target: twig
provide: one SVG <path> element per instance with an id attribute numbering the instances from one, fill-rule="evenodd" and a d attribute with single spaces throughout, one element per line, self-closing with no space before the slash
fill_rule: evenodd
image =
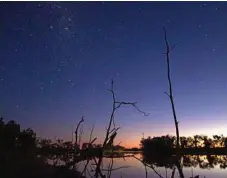
<path id="1" fill-rule="evenodd" d="M 120 108 L 121 105 L 130 105 L 134 107 L 134 108 L 145 116 L 149 116 L 150 114 L 151 113 L 147 113 L 139 109 L 136 105 L 138 102 L 121 102 L 117 101 L 116 104 L 119 104 L 115 107 L 118 108 Z"/>
<path id="2" fill-rule="evenodd" d="M 169 97 L 171 96 L 166 92 L 163 93 L 165 94 Z"/>

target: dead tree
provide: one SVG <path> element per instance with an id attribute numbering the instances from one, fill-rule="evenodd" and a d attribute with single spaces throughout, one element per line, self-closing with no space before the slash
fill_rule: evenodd
<path id="1" fill-rule="evenodd" d="M 130 105 L 134 107 L 137 110 L 142 113 L 146 116 L 150 114 L 148 114 L 142 111 L 136 106 L 137 102 L 133 102 L 117 101 L 116 98 L 114 90 L 114 82 L 112 78 L 111 83 L 111 88 L 108 90 L 111 92 L 112 96 L 112 101 L 113 99 L 112 106 L 112 111 L 110 117 L 108 126 L 106 130 L 106 133 L 104 141 L 102 147 L 101 152 L 98 159 L 98 162 L 96 163 L 95 178 L 97 178 L 100 176 L 103 178 L 105 178 L 105 176 L 102 172 L 101 167 L 100 169 L 103 160 L 103 156 L 104 150 L 108 147 L 112 145 L 115 138 L 118 130 L 121 129 L 118 127 L 117 129 L 115 126 L 114 116 L 116 111 L 123 105 Z"/>
<path id="2" fill-rule="evenodd" d="M 167 73 L 169 89 L 169 93 L 165 92 L 165 93 L 169 98 L 171 103 L 172 111 L 174 119 L 175 126 L 176 130 L 176 136 L 177 138 L 176 143 L 176 147 L 177 161 L 176 165 L 179 171 L 180 177 L 183 178 L 185 178 L 184 177 L 180 163 L 179 159 L 180 157 L 179 153 L 180 145 L 179 129 L 178 126 L 179 122 L 178 122 L 175 108 L 173 95 L 172 88 L 171 74 L 170 69 L 170 54 L 171 50 L 175 47 L 175 45 L 171 47 L 170 46 L 168 42 L 167 35 L 167 33 L 165 27 L 163 27 L 164 32 L 164 36 L 166 49 L 165 56 L 166 54 L 167 69 Z"/>
<path id="3" fill-rule="evenodd" d="M 77 125 L 76 129 L 74 133 L 75 133 L 75 141 L 74 145 L 72 142 L 74 150 L 73 151 L 73 163 L 72 161 L 73 165 L 73 169 L 75 169 L 76 163 L 75 165 L 76 159 L 78 156 L 80 151 L 80 147 L 79 143 L 81 138 L 81 134 L 78 133 L 80 126 L 84 121 L 84 119 L 82 115 L 81 119 Z"/>

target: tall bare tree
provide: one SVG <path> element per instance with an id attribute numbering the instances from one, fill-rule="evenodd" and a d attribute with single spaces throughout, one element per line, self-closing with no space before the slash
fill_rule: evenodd
<path id="1" fill-rule="evenodd" d="M 178 169 L 180 177 L 183 178 L 184 178 L 183 172 L 180 163 L 180 155 L 179 151 L 180 145 L 180 141 L 179 130 L 178 126 L 179 122 L 178 122 L 175 108 L 173 95 L 172 84 L 171 78 L 170 63 L 170 54 L 171 50 L 175 47 L 175 45 L 171 47 L 170 46 L 167 37 L 167 33 L 165 27 L 163 27 L 164 32 L 164 36 L 166 49 L 165 56 L 166 54 L 167 69 L 167 73 L 169 89 L 169 93 L 165 92 L 165 93 L 169 98 L 171 103 L 172 111 L 174 119 L 175 126 L 176 132 L 177 141 L 176 146 L 177 161 L 176 165 Z"/>

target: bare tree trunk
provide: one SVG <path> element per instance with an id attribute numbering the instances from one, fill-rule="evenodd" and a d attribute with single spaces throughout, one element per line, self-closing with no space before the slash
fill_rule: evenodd
<path id="1" fill-rule="evenodd" d="M 181 168 L 180 161 L 180 155 L 179 151 L 180 147 L 180 142 L 179 131 L 178 124 L 179 122 L 177 120 L 176 112 L 175 108 L 173 95 L 172 90 L 172 85 L 170 71 L 170 57 L 169 57 L 171 49 L 173 49 L 174 46 L 170 48 L 167 38 L 167 35 L 165 27 L 163 27 L 165 37 L 164 35 L 165 40 L 166 50 L 165 56 L 166 54 L 167 68 L 167 72 L 169 88 L 169 93 L 164 93 L 167 94 L 170 100 L 172 109 L 176 131 L 176 136 L 177 138 L 176 143 L 177 141 L 176 146 L 177 163 L 176 165 L 177 167 L 181 178 L 184 178 L 183 172 Z"/>
<path id="2" fill-rule="evenodd" d="M 80 126 L 84 121 L 83 117 L 81 117 L 81 119 L 77 125 L 75 132 L 75 138 L 74 149 L 73 154 L 74 152 L 73 157 L 73 169 L 75 169 L 76 157 L 77 157 L 80 150 L 80 148 L 78 142 L 78 131 Z"/>
<path id="3" fill-rule="evenodd" d="M 140 110 L 137 106 L 137 102 L 133 102 L 117 101 L 115 96 L 114 87 L 114 82 L 112 78 L 111 83 L 111 88 L 108 90 L 111 92 L 113 101 L 112 108 L 111 116 L 110 117 L 108 126 L 106 130 L 106 134 L 101 150 L 100 154 L 98 158 L 98 162 L 96 164 L 96 168 L 94 177 L 97 178 L 99 177 L 99 175 L 103 178 L 107 177 L 103 174 L 102 174 L 101 166 L 103 159 L 104 150 L 108 147 L 113 145 L 113 142 L 117 134 L 117 132 L 120 128 L 121 127 L 116 128 L 115 125 L 114 116 L 116 111 L 123 105 L 129 105 L 133 106 L 136 110 L 143 114 L 143 115 L 147 116 L 150 114 L 144 113 L 146 112 Z M 114 129 L 111 129 L 112 128 Z"/>

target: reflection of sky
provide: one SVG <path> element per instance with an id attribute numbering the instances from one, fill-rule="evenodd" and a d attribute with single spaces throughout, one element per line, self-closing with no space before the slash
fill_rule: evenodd
<path id="1" fill-rule="evenodd" d="M 122 171 L 123 177 L 128 178 L 134 178 L 145 177 L 145 169 L 142 163 L 133 158 L 129 157 L 130 158 L 125 158 L 125 162 L 122 158 L 120 160 L 119 158 L 115 159 L 114 164 L 115 167 L 126 166 L 128 165 L 131 166 L 130 168 L 122 169 L 118 171 L 113 171 L 113 178 L 119 178 Z M 206 178 L 226 178 L 227 170 L 227 169 L 220 169 L 219 166 L 215 166 L 214 168 L 209 170 L 207 169 L 201 169 L 197 166 L 198 167 L 194 168 L 193 169 L 194 176 L 199 174 L 202 177 L 206 176 Z M 185 177 L 190 177 L 191 175 L 191 168 L 185 168 L 183 169 Z M 158 177 L 151 169 L 147 168 L 148 172 L 148 177 L 154 178 Z M 156 168 L 156 169 L 159 173 L 165 177 L 165 169 L 163 168 Z M 170 169 L 167 169 L 167 173 L 168 177 L 170 177 L 172 172 Z M 179 175 L 178 174 L 177 170 L 175 175 Z"/>
<path id="2" fill-rule="evenodd" d="M 125 168 L 117 170 L 112 172 L 112 177 L 110 178 L 120 178 L 122 173 L 122 177 L 127 178 L 140 178 L 145 177 L 145 169 L 142 163 L 134 158 L 130 157 L 126 157 L 125 160 L 122 158 L 115 158 L 114 160 L 114 164 L 113 168 L 117 168 L 123 166 L 130 166 L 129 168 Z M 227 170 L 227 169 L 220 169 L 219 165 L 217 165 L 210 169 L 202 169 L 197 166 L 198 167 L 193 168 L 193 173 L 195 177 L 195 175 L 199 175 L 202 177 L 206 176 L 206 178 L 226 178 Z M 191 176 L 191 168 L 183 168 L 183 171 L 186 178 L 192 177 Z M 148 172 L 148 177 L 153 178 L 157 178 L 158 176 L 149 168 L 147 168 Z M 165 169 L 163 168 L 156 168 L 156 169 L 159 173 L 165 177 Z M 167 173 L 168 177 L 171 177 L 172 170 L 168 169 L 167 168 Z M 110 159 L 104 159 L 105 166 L 108 166 Z M 175 173 L 176 177 L 177 177 L 178 173 L 177 169 Z M 200 156 L 201 159 L 207 157 L 205 156 Z M 80 164 L 80 165 L 83 169 L 84 164 Z M 140 158 L 140 156 L 138 153 L 137 157 Z"/>

